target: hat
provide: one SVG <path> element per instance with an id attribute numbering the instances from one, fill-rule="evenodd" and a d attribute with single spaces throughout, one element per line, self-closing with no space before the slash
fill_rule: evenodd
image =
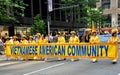
<path id="1" fill-rule="evenodd" d="M 91 31 L 91 30 L 92 29 L 89 28 L 85 29 L 86 32 Z"/>
<path id="2" fill-rule="evenodd" d="M 62 32 L 58 32 L 59 36 L 61 33 Z"/>
<path id="3" fill-rule="evenodd" d="M 72 34 L 73 34 L 77 33 L 74 31 L 69 32 Z"/>
<path id="4" fill-rule="evenodd" d="M 26 38 L 26 36 L 24 35 L 21 36 L 24 38 Z"/>
<path id="5" fill-rule="evenodd" d="M 29 38 L 33 38 L 33 36 L 29 36 Z"/>
<path id="6" fill-rule="evenodd" d="M 111 33 L 114 34 L 112 33 L 117 33 L 118 31 L 119 30 L 115 28 L 113 29 L 112 29 Z"/>
<path id="7" fill-rule="evenodd" d="M 105 35 L 106 34 L 110 33 L 108 31 L 104 31 Z"/>
<path id="8" fill-rule="evenodd" d="M 95 29 L 91 31 L 93 32 L 91 33 L 97 33 L 99 31 Z"/>
<path id="9" fill-rule="evenodd" d="M 37 36 L 41 36 L 41 34 L 39 33 L 37 33 Z"/>
<path id="10" fill-rule="evenodd" d="M 59 35 L 62 35 L 64 33 L 62 32 L 58 32 Z"/>
<path id="11" fill-rule="evenodd" d="M 5 39 L 9 39 L 11 37 L 7 36 L 6 35 Z"/>
<path id="12" fill-rule="evenodd" d="M 17 39 L 18 37 L 17 36 L 13 36 L 13 39 Z"/>

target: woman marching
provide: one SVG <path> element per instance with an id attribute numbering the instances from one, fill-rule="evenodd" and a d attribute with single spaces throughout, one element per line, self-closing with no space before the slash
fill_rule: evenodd
<path id="1" fill-rule="evenodd" d="M 115 53 L 116 49 L 115 51 L 116 47 L 111 46 L 113 47 L 109 46 L 109 48 L 110 48 L 108 52 L 108 56 L 110 57 L 117 56 L 113 58 L 112 61 L 113 64 L 116 64 L 118 60 L 118 51 L 116 56 L 115 54 L 117 53 Z M 112 35 L 108 41 L 108 43 L 116 43 L 116 44 L 120 41 L 117 35 L 118 30 L 116 29 L 112 29 Z M 113 49 L 112 50 L 112 48 L 113 48 Z"/>
<path id="2" fill-rule="evenodd" d="M 100 43 L 100 39 L 98 38 L 96 30 L 93 30 L 92 32 L 92 36 L 90 38 L 90 43 L 93 44 Z M 98 61 L 97 60 L 96 58 L 92 58 L 92 62 L 94 63 Z"/>
<path id="3" fill-rule="evenodd" d="M 76 32 L 74 31 L 69 32 L 71 33 L 71 38 L 70 36 L 69 43 L 72 44 L 76 44 L 80 42 L 79 38 L 76 36 Z M 76 59 L 72 58 L 71 61 L 74 61 L 79 59 Z"/>

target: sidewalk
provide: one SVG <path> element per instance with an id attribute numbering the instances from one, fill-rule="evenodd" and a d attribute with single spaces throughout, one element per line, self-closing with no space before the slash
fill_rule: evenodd
<path id="1" fill-rule="evenodd" d="M 6 60 L 6 59 L 5 55 L 0 55 L 0 61 L 5 60 Z"/>

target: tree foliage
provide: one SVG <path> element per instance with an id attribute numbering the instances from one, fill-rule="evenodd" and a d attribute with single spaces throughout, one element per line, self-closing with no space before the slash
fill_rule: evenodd
<path id="1" fill-rule="evenodd" d="M 78 14 L 76 15 L 81 17 L 77 19 L 79 20 L 77 21 L 80 21 L 80 23 L 84 23 L 87 24 L 88 27 L 91 27 L 91 24 L 93 20 L 95 23 L 95 27 L 98 27 L 100 23 L 103 24 L 105 19 L 106 18 L 102 15 L 102 11 L 103 12 L 101 8 L 100 8 L 96 10 L 94 10 L 96 7 L 96 2 L 100 1 L 98 0 L 62 0 L 62 3 L 64 3 L 63 7 L 64 6 L 78 5 L 80 6 L 74 9 L 73 8 L 71 9 L 67 9 L 67 16 L 73 16 L 73 13 L 70 12 L 74 11 Z"/>
<path id="2" fill-rule="evenodd" d="M 23 0 L 0 0 L 0 23 L 2 23 L 6 22 L 10 20 L 14 20 L 15 22 L 15 19 L 11 13 L 11 11 L 15 11 L 13 12 L 16 14 L 22 16 L 24 16 L 23 12 L 25 8 L 26 4 L 24 4 Z M 13 10 L 12 10 L 12 9 L 13 9 Z"/>
<path id="3" fill-rule="evenodd" d="M 31 34 L 34 34 L 39 33 L 44 34 L 45 32 L 45 22 L 42 20 L 40 15 L 39 14 L 35 16 L 34 19 L 34 24 L 32 26 L 31 30 Z"/>

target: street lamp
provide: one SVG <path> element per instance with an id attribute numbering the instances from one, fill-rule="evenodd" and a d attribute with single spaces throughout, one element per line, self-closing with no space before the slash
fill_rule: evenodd
<path id="1" fill-rule="evenodd" d="M 53 10 L 52 4 L 52 0 L 48 0 L 48 9 L 47 13 L 48 15 L 47 19 L 48 29 L 48 34 L 50 34 L 50 28 L 51 16 L 50 12 L 54 11 Z"/>
<path id="2" fill-rule="evenodd" d="M 101 20 L 102 16 L 102 12 L 99 12 L 99 31 L 100 31 L 102 19 Z"/>

